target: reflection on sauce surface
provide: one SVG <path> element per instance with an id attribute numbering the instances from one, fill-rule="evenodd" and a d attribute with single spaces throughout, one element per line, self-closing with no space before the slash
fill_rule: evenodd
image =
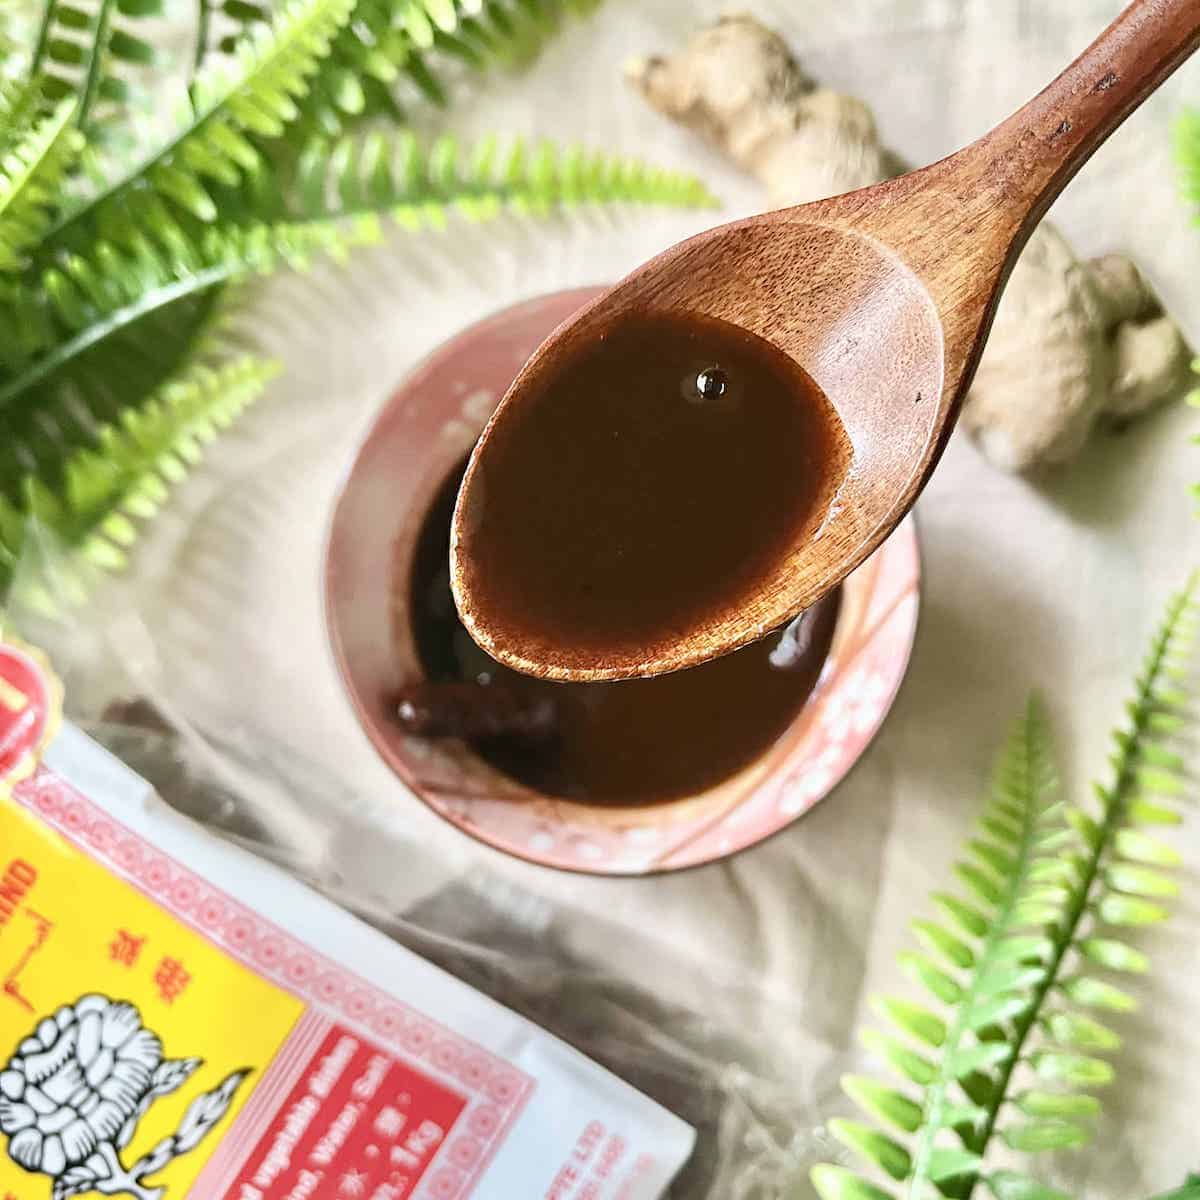
<path id="1" fill-rule="evenodd" d="M 457 558 L 475 622 L 499 649 L 565 666 L 596 667 L 611 653 L 643 654 L 744 607 L 794 547 L 814 537 L 850 464 L 849 440 L 832 405 L 808 375 L 763 339 L 720 320 L 665 314 L 633 314 L 600 338 L 570 352 L 549 382 L 537 382 L 493 429 L 466 486 Z"/>

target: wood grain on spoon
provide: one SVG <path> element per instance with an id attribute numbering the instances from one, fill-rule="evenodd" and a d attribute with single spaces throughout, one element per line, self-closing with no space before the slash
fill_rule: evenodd
<path id="1" fill-rule="evenodd" d="M 1137 0 L 1047 89 L 982 140 L 930 167 L 861 191 L 724 225 L 675 246 L 644 265 L 555 332 L 523 368 L 475 447 L 456 508 L 451 546 L 451 580 L 461 618 L 474 639 L 495 658 L 525 673 L 556 679 L 601 680 L 658 674 L 698 664 L 761 637 L 808 607 L 864 560 L 908 512 L 940 456 L 981 354 L 1003 284 L 1029 234 L 1068 181 L 1109 134 L 1200 44 L 1200 0 Z M 492 589 L 476 567 L 489 496 L 521 484 L 488 470 L 490 444 L 537 434 L 536 420 L 522 426 L 522 404 L 547 393 L 567 366 L 614 331 L 656 314 L 688 315 L 735 326 L 766 342 L 805 370 L 835 408 L 852 446 L 853 461 L 817 538 L 808 527 L 763 567 L 755 587 L 639 638 L 582 639 L 514 621 L 514 589 Z M 638 595 L 624 600 L 636 612 Z M 504 594 L 507 612 L 493 600 Z"/>

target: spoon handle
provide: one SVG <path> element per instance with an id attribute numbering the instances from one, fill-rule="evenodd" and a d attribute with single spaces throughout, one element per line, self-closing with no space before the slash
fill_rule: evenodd
<path id="1" fill-rule="evenodd" d="M 983 161 L 992 203 L 1011 215 L 1019 244 L 1083 164 L 1106 139 L 1158 86 L 1200 46 L 1200 0 L 1134 0 L 1075 62 L 1025 106 L 970 149 Z"/>

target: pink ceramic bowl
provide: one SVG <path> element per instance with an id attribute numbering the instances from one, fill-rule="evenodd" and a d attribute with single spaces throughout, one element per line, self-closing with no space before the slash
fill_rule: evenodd
<path id="1" fill-rule="evenodd" d="M 388 701 L 402 683 L 419 675 L 404 586 L 417 532 L 430 501 L 452 468 L 467 454 L 517 370 L 545 337 L 600 289 L 564 291 L 526 302 L 479 322 L 442 346 L 404 381 L 373 424 L 348 474 L 334 512 L 326 558 L 326 616 L 333 649 L 352 704 L 378 753 L 422 801 L 461 830 L 501 850 L 543 865 L 602 874 L 645 874 L 708 863 L 757 843 L 787 825 L 829 793 L 862 754 L 890 708 L 909 661 L 918 613 L 919 556 L 911 518 L 847 581 L 831 652 L 814 695 L 770 752 L 737 775 L 703 794 L 644 807 L 593 807 L 540 795 L 501 775 L 460 743 L 433 743 L 409 737 L 391 720 Z"/>

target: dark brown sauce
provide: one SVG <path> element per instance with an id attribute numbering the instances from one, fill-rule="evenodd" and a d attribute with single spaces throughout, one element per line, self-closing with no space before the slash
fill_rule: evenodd
<path id="1" fill-rule="evenodd" d="M 546 795 L 602 804 L 642 804 L 694 794 L 726 779 L 761 756 L 789 726 L 813 688 L 829 649 L 838 610 L 838 595 L 827 597 L 785 631 L 703 666 L 652 679 L 611 683 L 561 684 L 524 676 L 495 662 L 476 646 L 457 617 L 449 585 L 448 554 L 450 524 L 462 468 L 444 484 L 423 523 L 408 582 L 413 635 L 426 680 L 398 696 L 398 718 L 413 732 L 432 737 L 464 736 L 482 758 L 510 777 Z"/>
<path id="2" fill-rule="evenodd" d="M 565 666 L 601 666 L 607 653 L 646 654 L 688 632 L 737 613 L 796 547 L 816 535 L 849 464 L 849 440 L 830 402 L 804 370 L 764 340 L 723 321 L 667 314 L 636 314 L 569 354 L 548 385 L 537 384 L 493 431 L 467 486 L 458 558 L 478 622 L 497 645 L 523 654 L 535 647 Z"/>

